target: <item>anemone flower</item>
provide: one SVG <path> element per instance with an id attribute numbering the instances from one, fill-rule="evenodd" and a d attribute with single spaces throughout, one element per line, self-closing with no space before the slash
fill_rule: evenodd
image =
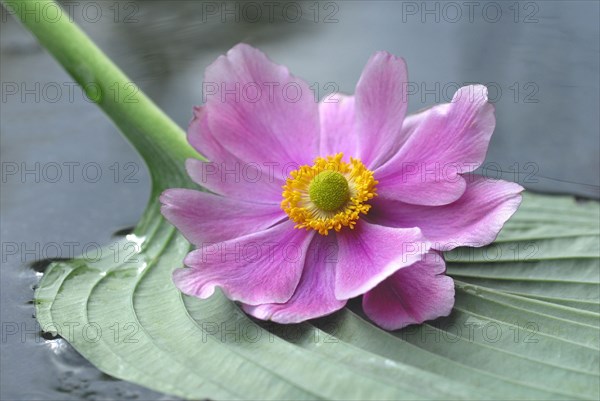
<path id="1" fill-rule="evenodd" d="M 258 318 L 283 323 L 294 323 L 329 314 L 343 307 L 349 299 L 362 295 L 364 313 L 377 324 L 389 330 L 450 314 L 454 301 L 453 279 L 445 275 L 445 262 L 440 252 L 460 246 L 483 246 L 493 241 L 502 227 L 520 205 L 522 186 L 470 174 L 483 163 L 495 122 L 494 107 L 488 103 L 486 87 L 478 85 L 460 87 L 451 102 L 405 117 L 407 106 L 407 71 L 403 60 L 385 52 L 376 52 L 367 62 L 353 96 L 337 95 L 318 103 L 306 82 L 291 75 L 286 67 L 274 64 L 260 51 L 241 43 L 206 68 L 203 87 L 206 105 L 195 108 L 187 139 L 208 161 L 188 160 L 186 167 L 192 179 L 210 192 L 171 188 L 161 195 L 162 213 L 197 248 L 184 259 L 185 268 L 174 270 L 174 282 L 183 293 L 206 299 L 219 287 L 227 297 L 240 303 L 246 312 Z"/>

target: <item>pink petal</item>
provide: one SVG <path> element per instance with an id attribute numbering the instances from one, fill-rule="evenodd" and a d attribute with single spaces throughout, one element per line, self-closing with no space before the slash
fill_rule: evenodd
<path id="1" fill-rule="evenodd" d="M 495 124 L 494 107 L 487 102 L 487 89 L 479 84 L 460 88 L 453 98 L 452 103 L 436 106 L 407 119 L 404 129 L 410 136 L 393 158 L 375 171 L 375 177 L 379 180 L 378 191 L 380 197 L 399 200 L 408 203 L 436 206 L 451 203 L 461 196 L 466 186 L 461 174 L 471 172 L 482 164 Z"/>
<path id="2" fill-rule="evenodd" d="M 197 245 L 220 242 L 245 235 L 253 232 L 263 230 L 286 218 L 285 214 L 277 205 L 257 204 L 211 194 L 189 189 L 168 189 L 161 195 L 160 201 L 163 205 L 161 209 L 162 214 L 192 243 Z"/>
<path id="3" fill-rule="evenodd" d="M 201 298 L 207 298 L 212 295 L 216 286 L 221 287 L 225 295 L 230 299 L 252 305 L 268 303 L 283 303 L 291 298 L 300 280 L 307 250 L 314 233 L 293 228 L 295 223 L 287 221 L 268 229 L 220 243 L 206 244 L 189 254 L 183 262 L 191 268 L 176 269 L 173 275 L 174 284 L 184 293 Z"/>
<path id="4" fill-rule="evenodd" d="M 186 164 L 186 170 L 194 182 L 214 193 L 239 200 L 280 206 L 282 198 L 282 188 L 284 181 L 280 179 L 281 173 L 275 169 L 263 168 L 254 164 L 231 160 L 220 162 L 204 162 L 194 159 L 187 159 Z"/>
<path id="5" fill-rule="evenodd" d="M 319 104 L 320 122 L 321 126 L 320 153 L 321 156 L 334 155 L 342 151 L 347 158 L 357 156 L 357 139 L 354 122 L 355 116 L 355 102 L 354 97 L 340 94 L 335 94 L 333 97 L 326 99 Z"/>
<path id="6" fill-rule="evenodd" d="M 337 259 L 337 245 L 334 233 L 327 236 L 315 235 L 308 249 L 304 268 L 300 282 L 294 294 L 290 300 L 282 304 L 265 304 L 253 306 L 244 305 L 244 311 L 260 319 L 274 321 L 280 323 L 296 323 L 330 314 L 342 308 L 347 302 L 335 299 L 334 289 L 335 277 L 335 267 Z"/>
<path id="7" fill-rule="evenodd" d="M 188 143 L 209 160 L 216 162 L 221 162 L 229 160 L 240 161 L 221 145 L 219 141 L 210 130 L 208 126 L 208 112 L 206 107 L 194 106 L 193 109 L 193 117 L 188 126 L 187 137 Z"/>
<path id="8" fill-rule="evenodd" d="M 222 195 L 244 200 L 261 203 L 281 203 L 281 188 L 284 184 L 282 168 L 269 164 L 250 162 L 244 162 L 226 150 L 214 136 L 208 125 L 208 112 L 206 107 L 194 107 L 194 117 L 190 124 L 188 131 L 188 140 L 196 149 L 204 154 L 211 161 L 205 162 L 193 159 L 187 159 L 186 166 L 188 173 L 195 182 L 213 192 Z"/>
<path id="9" fill-rule="evenodd" d="M 450 204 L 436 207 L 413 205 L 395 201 L 376 198 L 371 202 L 373 206 L 368 217 L 377 223 L 397 227 L 419 227 L 427 239 L 431 241 L 433 249 L 442 250 L 449 250 L 459 246 L 483 246 L 493 242 L 506 221 L 515 213 L 521 201 L 522 187 L 515 183 L 491 179 L 474 175 L 466 175 L 467 189 L 461 198 Z"/>
<path id="10" fill-rule="evenodd" d="M 396 330 L 411 324 L 416 324 L 450 314 L 454 303 L 455 290 L 452 279 L 444 274 L 445 270 L 445 264 L 443 258 L 437 252 L 429 252 L 424 259 L 398 271 L 373 289 L 365 294 L 363 298 L 363 309 L 367 316 L 378 325 L 387 330 Z"/>
<path id="11" fill-rule="evenodd" d="M 399 148 L 403 142 L 401 129 L 407 106 L 407 73 L 405 61 L 386 52 L 377 52 L 369 60 L 364 69 L 356 88 L 356 116 L 360 159 L 368 168 L 373 169 L 387 161 Z"/>
<path id="12" fill-rule="evenodd" d="M 429 251 L 430 245 L 423 236 L 419 228 L 395 228 L 372 224 L 364 220 L 360 220 L 353 230 L 344 230 L 337 233 L 338 245 L 338 263 L 336 268 L 335 287 L 336 298 L 341 300 L 351 298 L 362 294 L 371 289 L 398 270 L 412 264 L 421 259 L 422 255 Z"/>
<path id="13" fill-rule="evenodd" d="M 314 98 L 314 94 L 305 82 L 291 75 L 286 67 L 271 62 L 264 53 L 246 44 L 238 44 L 225 55 L 221 56 L 206 69 L 203 86 L 208 112 L 208 125 L 215 137 L 224 148 L 228 149 L 244 162 L 262 163 L 277 163 L 280 170 L 288 163 L 310 164 L 317 154 L 319 137 L 319 122 L 318 105 Z"/>

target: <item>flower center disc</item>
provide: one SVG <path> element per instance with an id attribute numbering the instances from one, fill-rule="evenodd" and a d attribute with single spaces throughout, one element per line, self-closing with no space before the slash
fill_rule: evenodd
<path id="1" fill-rule="evenodd" d="M 350 191 L 348 182 L 344 176 L 338 172 L 332 171 L 323 171 L 316 176 L 311 183 L 308 190 L 311 201 L 320 209 L 327 212 L 333 212 L 341 209 L 347 204 L 350 199 Z"/>
<path id="2" fill-rule="evenodd" d="M 373 172 L 367 169 L 359 159 L 351 158 L 349 162 L 342 161 L 343 154 L 339 153 L 335 155 L 316 158 L 312 166 L 304 165 L 291 172 L 283 187 L 281 207 L 295 224 L 295 228 L 302 229 L 312 229 L 323 235 L 328 235 L 330 230 L 340 231 L 344 226 L 353 229 L 361 215 L 366 215 L 371 207 L 368 203 L 376 194 L 376 181 L 373 176 Z"/>

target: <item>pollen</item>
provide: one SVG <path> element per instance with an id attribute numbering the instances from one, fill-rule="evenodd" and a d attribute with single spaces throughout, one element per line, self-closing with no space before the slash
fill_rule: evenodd
<path id="1" fill-rule="evenodd" d="M 283 188 L 281 207 L 296 224 L 295 228 L 318 231 L 322 235 L 328 235 L 330 230 L 340 231 L 344 227 L 354 228 L 361 215 L 366 215 L 371 207 L 367 202 L 376 196 L 376 186 L 378 182 L 374 179 L 373 172 L 367 169 L 359 159 L 350 158 L 350 162 L 342 162 L 343 154 L 339 153 L 334 156 L 320 157 L 315 159 L 313 166 L 305 165 L 291 172 Z"/>

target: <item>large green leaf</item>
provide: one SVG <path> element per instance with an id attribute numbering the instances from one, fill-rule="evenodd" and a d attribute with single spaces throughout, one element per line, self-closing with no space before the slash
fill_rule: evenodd
<path id="1" fill-rule="evenodd" d="M 36 294 L 37 315 L 41 325 L 66 337 L 77 350 L 106 373 L 164 392 L 187 398 L 233 399 L 348 398 L 365 399 L 460 399 L 464 398 L 529 399 L 597 399 L 599 395 L 599 208 L 596 202 L 578 203 L 572 199 L 527 194 L 522 206 L 494 244 L 483 249 L 463 248 L 447 254 L 449 274 L 456 278 L 457 298 L 452 316 L 392 333 L 376 328 L 362 317 L 358 308 L 351 307 L 329 317 L 301 325 L 283 326 L 252 321 L 234 304 L 219 294 L 205 301 L 181 295 L 170 281 L 171 270 L 179 266 L 190 245 L 160 215 L 156 206 L 149 209 L 145 221 L 153 222 L 122 241 L 141 245 L 139 252 L 115 262 L 114 253 L 95 263 L 79 260 L 51 265 Z"/>
<path id="2" fill-rule="evenodd" d="M 105 373 L 183 398 L 238 399 L 596 399 L 600 398 L 600 248 L 600 205 L 596 202 L 578 202 L 571 198 L 527 194 L 521 208 L 490 247 L 476 249 L 459 249 L 447 254 L 448 273 L 456 279 L 456 306 L 449 317 L 392 333 L 381 330 L 367 321 L 355 304 L 331 316 L 304 324 L 284 326 L 254 321 L 219 293 L 204 301 L 182 295 L 171 282 L 171 270 L 180 266 L 191 245 L 160 216 L 157 196 L 164 188 L 191 186 L 182 166 L 185 158 L 195 155 L 185 142 L 183 133 L 141 92 L 130 93 L 124 90 L 120 99 L 101 97 L 96 101 L 144 157 L 151 172 L 153 186 L 148 208 L 134 232 L 102 252 L 103 258 L 94 262 L 81 258 L 50 265 L 35 292 L 37 318 L 44 329 L 66 338 L 77 350 Z M 77 81 L 85 85 L 93 82 L 103 88 L 116 84 L 126 86 L 130 81 L 66 17 L 52 22 L 27 17 L 25 4 L 51 0 L 17 0 L 6 3 Z M 138 101 L 124 103 L 124 97 Z"/>

